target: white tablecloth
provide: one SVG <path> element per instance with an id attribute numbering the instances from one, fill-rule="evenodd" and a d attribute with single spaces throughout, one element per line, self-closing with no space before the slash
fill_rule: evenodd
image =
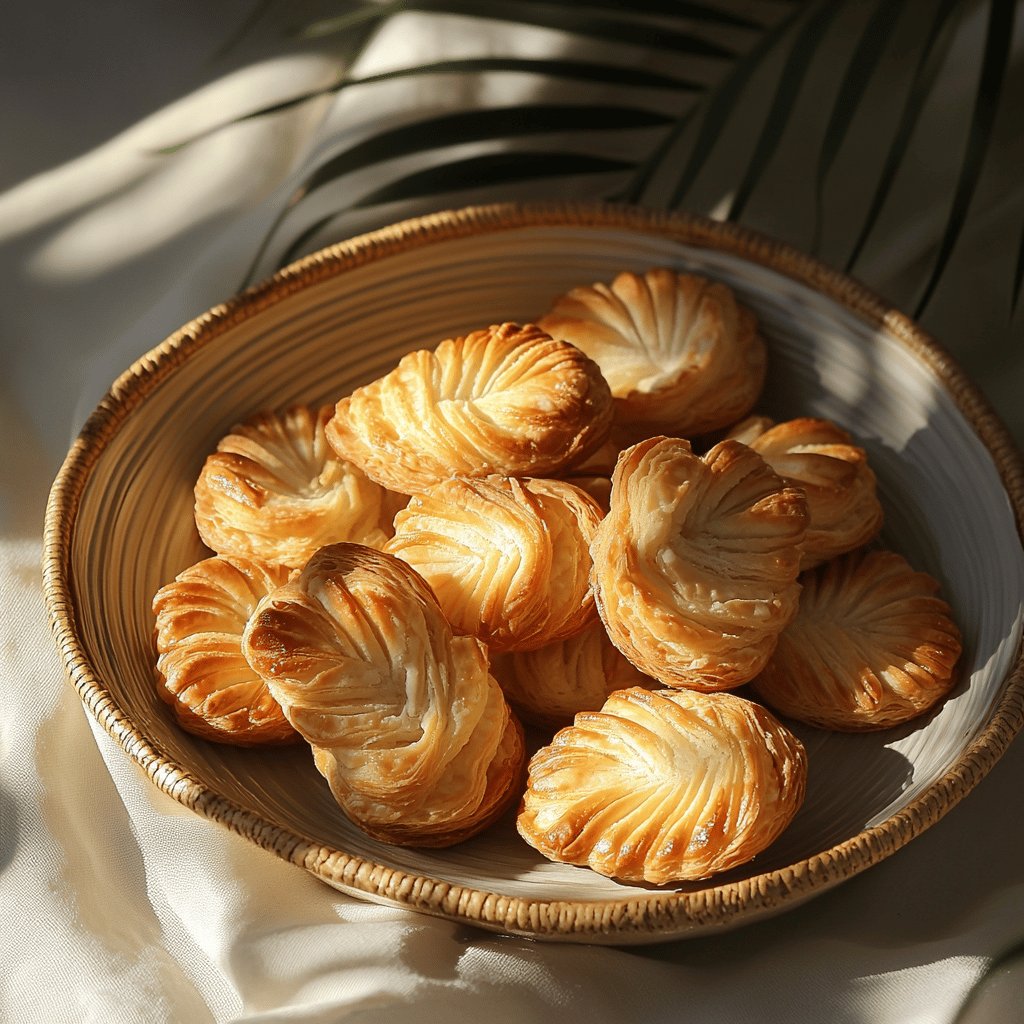
<path id="1" fill-rule="evenodd" d="M 573 61 L 720 84 L 729 62 L 581 30 L 549 16 L 573 5 L 530 4 L 534 25 L 434 11 L 400 12 L 353 36 L 366 10 L 339 3 L 232 3 L 12 5 L 0 48 L 0 427 L 0 631 L 0 1021 L 57 1022 L 548 1020 L 938 1022 L 1024 1019 L 1024 971 L 1010 953 L 1024 938 L 1024 826 L 1019 812 L 1024 744 L 1016 743 L 987 779 L 941 822 L 897 855 L 799 909 L 731 933 L 635 949 L 548 945 L 493 935 L 347 898 L 162 795 L 84 713 L 50 638 L 40 585 L 41 524 L 48 489 L 69 441 L 117 372 L 176 327 L 274 265 L 306 234 L 301 250 L 427 210 L 498 199 L 627 196 L 658 207 L 673 203 L 674 182 L 700 139 L 700 118 L 673 137 L 680 110 L 697 100 L 675 87 L 618 82 L 583 72 L 541 81 L 522 67 L 373 80 L 387 69 L 462 59 Z M 905 4 L 816 201 L 820 156 L 849 57 L 861 43 L 872 4 L 839 3 L 799 86 L 799 102 L 777 137 L 760 133 L 799 56 L 800 19 L 751 75 L 683 203 L 689 209 L 724 216 L 740 194 L 755 152 L 767 153 L 739 219 L 844 265 L 871 197 L 863 181 L 877 178 L 915 63 L 913 46 L 939 5 Z M 1011 314 L 1024 217 L 1022 7 L 1017 13 L 1002 92 L 964 224 L 921 319 L 965 364 L 1022 439 L 1021 305 Z M 912 313 L 926 288 L 947 228 L 972 124 L 984 116 L 975 99 L 990 4 L 964 2 L 951 23 L 949 49 L 885 208 L 853 272 Z M 619 128 L 429 141 L 355 167 L 288 208 L 289 199 L 316 168 L 374 135 L 429 116 L 542 102 L 643 109 Z M 570 153 L 592 160 L 591 171 L 454 188 L 364 204 L 372 191 L 431 167 L 517 151 Z M 744 50 L 764 35 L 748 25 L 712 25 L 700 12 L 662 24 Z M 735 0 L 706 6 L 770 26 L 791 15 L 798 4 Z M 329 85 L 343 72 L 371 81 L 252 119 L 246 113 Z M 639 196 L 628 191 L 636 172 L 618 168 L 664 143 L 663 159 Z M 622 15 L 598 4 L 591 25 Z M 515 5 L 481 3 L 480 10 L 507 15 Z"/>

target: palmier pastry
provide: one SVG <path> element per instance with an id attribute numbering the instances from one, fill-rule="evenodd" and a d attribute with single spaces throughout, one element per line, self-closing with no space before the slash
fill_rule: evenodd
<path id="1" fill-rule="evenodd" d="M 259 601 L 286 580 L 287 569 L 243 559 L 230 559 L 214 556 L 189 567 L 157 592 L 154 601 L 158 694 L 170 704 L 181 727 L 197 735 L 233 745 L 262 745 L 299 740 L 261 678 L 248 665 L 240 650 L 242 632 Z"/>
<path id="2" fill-rule="evenodd" d="M 527 787 L 516 824 L 525 841 L 551 860 L 588 866 L 600 874 L 628 881 L 660 884 L 705 878 L 749 861 L 774 841 L 788 825 L 803 801 L 806 783 L 806 755 L 800 742 L 766 710 L 733 694 L 633 688 L 613 693 L 599 712 L 582 713 L 530 759 Z"/>
<path id="3" fill-rule="evenodd" d="M 473 635 L 486 642 L 492 651 L 532 649 L 576 633 L 597 618 L 590 583 L 590 543 L 603 513 L 593 498 L 571 484 L 555 480 L 491 476 L 477 479 L 454 478 L 442 482 L 413 497 L 395 519 L 395 535 L 384 548 L 412 565 L 432 588 L 448 621 L 459 632 Z"/>
<path id="4" fill-rule="evenodd" d="M 593 580 L 599 613 L 614 644 L 643 672 L 667 685 L 712 690 L 732 688 L 750 680 L 761 670 L 773 650 L 778 634 L 796 613 L 799 588 L 797 576 L 807 516 L 804 492 L 784 484 L 755 451 L 737 441 L 723 440 L 701 459 L 684 439 L 651 438 L 622 452 L 613 476 L 610 512 L 599 526 L 592 548 Z"/>
<path id="5" fill-rule="evenodd" d="M 195 488 L 195 519 L 202 540 L 217 553 L 252 558 L 299 568 L 317 548 L 333 542 L 346 540 L 380 547 L 391 534 L 391 521 L 398 506 L 396 498 L 336 454 L 326 440 L 325 425 L 334 413 L 331 405 L 316 411 L 300 404 L 281 412 L 263 411 L 236 427 L 220 441 L 215 452 L 206 459 Z"/>
<path id="6" fill-rule="evenodd" d="M 764 383 L 766 352 L 752 313 L 738 304 L 732 291 L 723 284 L 660 267 L 642 275 L 623 271 L 609 285 L 602 283 L 576 288 L 555 300 L 549 312 L 538 320 L 539 325 L 554 337 L 571 342 L 596 361 L 609 384 L 614 397 L 617 430 L 632 441 L 662 433 L 689 437 L 726 427 L 751 410 Z"/>
<path id="7" fill-rule="evenodd" d="M 315 763 L 345 814 L 374 838 L 402 845 L 437 847 L 450 845 L 482 830 L 516 798 L 524 761 L 522 731 L 489 671 L 486 651 L 475 638 L 454 637 L 430 589 L 414 570 L 397 558 L 361 545 L 339 544 L 320 549 L 302 570 L 258 607 L 243 638 L 243 650 L 251 665 L 262 675 L 293 726 L 312 745 Z"/>
<path id="8" fill-rule="evenodd" d="M 596 364 L 571 345 L 552 339 L 537 327 L 505 323 L 442 342 L 434 351 L 416 351 L 404 357 L 393 371 L 341 400 L 328 427 L 328 438 L 337 450 L 386 488 L 412 495 L 452 476 L 550 476 L 583 457 L 607 437 L 613 411 L 609 390 Z"/>
<path id="9" fill-rule="evenodd" d="M 878 533 L 882 526 L 883 512 L 876 491 L 876 480 L 863 449 L 853 443 L 848 433 L 828 420 L 801 418 L 773 425 L 771 420 L 758 417 L 739 424 L 729 435 L 750 445 L 785 481 L 802 487 L 808 499 L 809 524 L 803 543 L 804 550 L 801 568 L 806 569 L 864 545 Z"/>
<path id="10" fill-rule="evenodd" d="M 576 712 L 599 710 L 611 692 L 633 686 L 654 686 L 656 682 L 638 671 L 611 643 L 601 621 L 595 621 L 582 632 L 570 638 L 530 651 L 501 654 L 492 659 L 492 671 L 513 708 L 524 722 L 548 730 L 570 724 Z"/>
<path id="11" fill-rule="evenodd" d="M 844 555 L 804 575 L 798 614 L 780 636 L 773 658 L 752 685 L 757 696 L 780 713 L 808 724 L 839 731 L 882 729 L 900 724 L 932 708 L 952 688 L 954 668 L 961 652 L 961 638 L 947 604 L 938 595 L 938 583 L 927 574 L 914 571 L 904 558 L 890 551 L 877 550 Z"/>

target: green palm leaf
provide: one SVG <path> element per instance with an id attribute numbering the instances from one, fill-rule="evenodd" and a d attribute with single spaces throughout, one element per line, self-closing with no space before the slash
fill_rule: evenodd
<path id="1" fill-rule="evenodd" d="M 1008 63 L 1016 10 L 1016 0 L 991 0 L 984 52 L 975 103 L 962 164 L 946 226 L 930 276 L 918 303 L 915 315 L 919 317 L 927 306 L 944 271 L 963 227 L 987 151 Z"/>
<path id="2" fill-rule="evenodd" d="M 667 116 L 636 108 L 552 104 L 521 107 L 473 109 L 415 121 L 374 135 L 348 147 L 318 166 L 296 187 L 287 203 L 275 219 L 256 254 L 246 279 L 250 280 L 255 267 L 259 266 L 269 244 L 288 213 L 310 193 L 360 169 L 404 156 L 472 142 L 503 140 L 525 135 L 564 134 L 572 132 L 632 130 L 663 126 L 668 120 Z M 554 160 L 560 159 L 558 174 L 577 173 L 587 174 L 609 169 L 606 161 L 563 154 L 548 154 Z M 502 183 L 517 166 L 533 178 L 534 161 L 487 163 L 485 157 L 483 163 L 461 162 L 461 168 L 477 166 L 493 175 L 483 182 Z M 288 262 L 308 236 L 308 231 L 290 247 L 282 262 Z M 432 177 L 428 176 L 404 187 L 422 188 Z M 348 207 L 370 205 L 363 196 Z M 613 162 L 616 169 L 631 168 L 633 164 Z M 501 176 L 493 177 L 500 165 Z"/>
<path id="3" fill-rule="evenodd" d="M 702 109 L 704 114 L 701 128 L 691 148 L 687 162 L 671 196 L 666 205 L 671 208 L 678 206 L 696 178 L 719 138 L 722 128 L 754 72 L 802 14 L 799 8 L 763 34 L 751 50 L 735 63 L 729 73 L 704 99 L 701 106 L 692 108 L 679 117 L 673 127 L 647 157 L 638 166 L 628 187 L 616 198 L 626 202 L 639 202 L 644 196 L 653 176 L 666 160 L 670 152 L 689 126 L 694 115 Z"/>
<path id="4" fill-rule="evenodd" d="M 840 9 L 838 4 L 825 2 L 812 11 L 798 31 L 778 83 L 774 97 L 747 168 L 735 191 L 727 216 L 732 221 L 740 218 L 753 191 L 777 149 L 800 93 L 800 88 L 812 61 L 820 49 L 821 41 Z"/>
<path id="5" fill-rule="evenodd" d="M 397 179 L 350 202 L 345 209 L 357 209 L 384 203 L 434 196 L 441 194 L 517 183 L 532 179 L 587 175 L 626 171 L 632 167 L 631 163 L 579 154 L 516 151 L 483 155 L 429 167 Z M 318 220 L 294 240 L 279 262 L 283 265 L 298 257 L 315 237 L 323 231 L 342 211 L 338 211 Z"/>
<path id="6" fill-rule="evenodd" d="M 443 16 L 556 31 L 572 44 L 564 55 L 485 48 L 476 53 L 437 52 L 433 60 L 362 75 L 345 72 L 330 84 L 252 108 L 226 124 L 266 117 L 359 85 L 372 105 L 375 85 L 447 74 L 472 79 L 505 74 L 531 76 L 538 89 L 556 96 L 562 82 L 573 102 L 485 108 L 463 97 L 467 109 L 413 111 L 386 108 L 394 93 L 384 92 L 386 118 L 378 129 L 350 143 L 339 135 L 331 155 L 306 171 L 278 210 L 252 266 L 259 266 L 271 245 L 282 245 L 289 260 L 351 211 L 404 202 L 409 212 L 465 191 L 493 192 L 496 199 L 518 182 L 577 176 L 588 195 L 595 175 L 608 177 L 606 199 L 674 207 L 684 203 L 706 167 L 717 157 L 717 194 L 732 194 L 727 217 L 744 220 L 769 170 L 795 152 L 810 76 L 835 83 L 811 168 L 813 196 L 812 250 L 823 236 L 826 190 L 840 190 L 840 173 L 858 173 L 846 142 L 868 103 L 880 95 L 875 83 L 894 66 L 896 29 L 914 17 L 920 29 L 910 42 L 913 65 L 892 136 L 880 139 L 867 204 L 847 265 L 857 263 L 897 185 L 915 172 L 914 156 L 926 109 L 947 71 L 950 45 L 971 46 L 968 36 L 955 32 L 964 15 L 980 7 L 988 16 L 985 44 L 976 48 L 979 71 L 971 127 L 952 146 L 961 146 L 954 185 L 943 198 L 939 176 L 923 180 L 933 206 L 945 200 L 946 218 L 920 288 L 919 313 L 931 301 L 957 246 L 981 177 L 1006 76 L 1015 11 L 1014 0 L 922 0 L 912 5 L 873 0 L 857 19 L 858 33 L 847 52 L 835 25 L 842 14 L 848 24 L 862 0 L 815 0 L 760 7 L 755 0 L 395 0 L 357 5 L 338 15 L 295 27 L 293 35 L 322 40 L 349 69 L 386 19 L 404 12 Z M 755 75 L 766 70 L 769 57 L 784 57 L 749 149 L 730 170 L 722 140 L 737 116 L 751 116 Z M 1024 238 L 1011 281 L 1011 306 L 1016 309 L 1024 283 Z M 334 186 L 338 204 L 324 191 L 315 218 L 297 211 L 308 196 Z M 572 144 L 530 145 L 529 138 L 572 135 Z M 609 146 L 616 132 L 631 132 L 628 144 Z M 649 62 L 636 61 L 637 46 L 652 54 Z M 824 54 L 849 53 L 829 67 Z M 219 129 L 215 126 L 181 142 L 180 146 Z M 588 100 L 588 85 L 596 86 L 601 100 Z M 286 223 L 298 226 L 298 237 L 289 238 Z M 666 103 L 677 105 L 673 116 L 665 116 Z M 795 184 L 807 162 L 789 178 Z"/>
<path id="7" fill-rule="evenodd" d="M 823 229 L 823 199 L 824 185 L 864 95 L 880 62 L 889 39 L 901 12 L 901 7 L 890 0 L 879 0 L 865 25 L 835 99 L 820 150 L 815 187 L 816 197 L 816 210 L 814 240 L 811 247 L 814 252 L 820 248 L 820 239 Z"/>
<path id="8" fill-rule="evenodd" d="M 618 86 L 646 89 L 664 89 L 679 92 L 696 92 L 705 88 L 701 83 L 641 68 L 578 60 L 533 58 L 485 57 L 432 62 L 359 77 L 344 77 L 327 86 L 298 94 L 288 99 L 259 107 L 245 114 L 221 123 L 157 151 L 164 154 L 176 151 L 227 126 L 282 112 L 321 97 L 338 93 L 356 86 L 367 86 L 404 78 L 445 74 L 465 75 L 499 73 L 516 73 L 533 75 L 539 79 L 580 81 L 609 86 Z"/>
<path id="9" fill-rule="evenodd" d="M 943 65 L 951 42 L 951 17 L 962 5 L 961 0 L 940 0 L 934 13 L 921 49 L 895 133 L 889 147 L 884 165 L 878 176 L 872 200 L 846 264 L 847 272 L 853 268 L 877 222 L 909 146 L 923 109 Z"/>
<path id="10" fill-rule="evenodd" d="M 644 8 L 665 8 L 664 4 L 575 3 L 539 2 L 531 0 L 430 0 L 399 1 L 376 9 L 389 15 L 401 10 L 453 14 L 558 30 L 570 33 L 575 36 L 617 43 L 627 43 L 699 56 L 726 58 L 734 54 L 730 48 L 684 29 L 672 29 L 663 24 L 639 20 L 637 14 L 665 14 L 663 9 L 648 10 Z M 685 17 L 738 27 L 758 28 L 757 23 L 730 15 L 716 8 L 701 4 L 669 5 L 677 11 L 680 6 L 691 10 Z M 297 30 L 306 38 L 318 38 L 344 31 L 351 25 L 352 14 L 316 21 Z M 599 13 L 602 9 L 615 12 L 624 11 L 626 16 L 614 17 Z"/>

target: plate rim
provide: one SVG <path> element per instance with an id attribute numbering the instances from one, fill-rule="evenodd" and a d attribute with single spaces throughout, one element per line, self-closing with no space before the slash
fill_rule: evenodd
<path id="1" fill-rule="evenodd" d="M 857 281 L 793 247 L 747 228 L 693 214 L 599 202 L 489 203 L 414 217 L 356 236 L 303 257 L 182 326 L 132 364 L 115 380 L 72 444 L 52 486 L 44 519 L 42 570 L 44 596 L 54 638 L 68 677 L 90 714 L 162 791 L 193 811 L 215 821 L 350 894 L 498 932 L 548 940 L 621 944 L 659 942 L 722 930 L 798 904 L 885 859 L 942 818 L 986 776 L 1024 724 L 1024 643 L 1020 644 L 986 724 L 940 777 L 906 806 L 879 823 L 823 851 L 780 868 L 689 892 L 640 890 L 617 898 L 558 900 L 502 894 L 390 867 L 322 844 L 262 818 L 214 791 L 168 756 L 123 711 L 93 666 L 77 632 L 70 554 L 80 500 L 102 452 L 145 398 L 183 363 L 234 326 L 301 290 L 387 256 L 448 240 L 518 228 L 554 226 L 633 230 L 696 247 L 723 251 L 761 265 L 815 289 L 894 338 L 933 371 L 992 458 L 1010 504 L 1018 536 L 1024 538 L 1024 463 L 1014 440 L 984 396 L 940 343 L 912 320 Z"/>

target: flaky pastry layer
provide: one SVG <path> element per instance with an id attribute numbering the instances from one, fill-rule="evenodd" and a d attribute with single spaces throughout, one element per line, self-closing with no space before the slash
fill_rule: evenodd
<path id="1" fill-rule="evenodd" d="M 395 535 L 384 548 L 413 566 L 432 588 L 445 615 L 456 631 L 481 638 L 492 651 L 532 649 L 579 632 L 597 616 L 590 584 L 590 544 L 603 513 L 592 497 L 573 485 L 555 480 L 493 476 L 478 479 L 452 478 L 412 497 L 407 507 L 395 517 Z"/>
<path id="2" fill-rule="evenodd" d="M 847 432 L 830 421 L 804 417 L 777 424 L 759 417 L 745 421 L 731 431 L 729 436 L 749 444 L 784 480 L 803 489 L 808 501 L 809 522 L 803 545 L 802 569 L 807 569 L 860 547 L 872 540 L 882 528 L 884 515 L 877 493 L 876 479 L 863 448 L 855 444 Z"/>
<path id="3" fill-rule="evenodd" d="M 701 459 L 684 439 L 658 437 L 641 442 L 622 452 L 612 479 L 611 509 L 598 528 L 592 548 L 592 576 L 598 608 L 612 641 L 637 668 L 667 685 L 713 690 L 735 687 L 755 677 L 770 656 L 778 635 L 796 612 L 801 545 L 807 522 L 806 500 L 801 490 L 786 485 L 750 447 L 729 439 L 719 443 Z"/>
<path id="4" fill-rule="evenodd" d="M 577 635 L 533 650 L 501 654 L 492 659 L 492 671 L 513 708 L 523 721 L 543 729 L 555 729 L 571 723 L 577 711 L 598 711 L 612 692 L 634 686 L 654 687 L 656 683 L 633 666 L 608 639 L 603 623 L 595 621 Z"/>
<path id="5" fill-rule="evenodd" d="M 361 545 L 337 544 L 318 550 L 302 571 L 258 607 L 242 639 L 245 658 L 264 679 L 294 728 L 312 745 L 316 764 L 339 804 L 354 823 L 373 836 L 404 845 L 447 846 L 483 829 L 514 799 L 524 760 L 520 730 L 489 670 L 486 649 L 472 637 L 454 637 L 429 587 L 413 569 L 397 558 Z"/>
<path id="6" fill-rule="evenodd" d="M 298 404 L 281 412 L 264 411 L 234 427 L 205 461 L 195 488 L 195 519 L 201 538 L 213 551 L 299 568 L 321 546 L 342 540 L 380 547 L 390 535 L 392 518 L 402 502 L 338 455 L 327 442 L 325 428 L 334 412 L 333 405 L 316 410 Z"/>
<path id="7" fill-rule="evenodd" d="M 723 428 L 749 412 L 763 389 L 767 353 L 753 314 L 737 303 L 733 291 L 724 284 L 658 267 L 643 274 L 623 271 L 611 283 L 577 287 L 555 300 L 549 312 L 537 321 L 552 336 L 571 342 L 596 361 L 608 382 L 615 400 L 617 428 L 632 441 L 660 433 L 689 437 Z"/>
<path id="8" fill-rule="evenodd" d="M 153 603 L 157 656 L 158 694 L 171 706 L 180 725 L 193 734 L 228 744 L 246 746 L 291 742 L 299 739 L 260 676 L 251 669 L 241 652 L 241 636 L 260 600 L 287 580 L 287 569 L 245 559 L 214 556 L 189 567 L 156 593 Z"/>
<path id="9" fill-rule="evenodd" d="M 516 825 L 524 840 L 551 860 L 587 866 L 601 874 L 627 881 L 661 884 L 706 878 L 748 861 L 772 843 L 793 818 L 805 795 L 807 763 L 803 745 L 766 710 L 733 694 L 632 688 L 611 694 L 600 711 L 582 713 L 530 759 L 527 786 Z"/>
<path id="10" fill-rule="evenodd" d="M 388 489 L 413 495 L 453 476 L 522 475 L 549 476 L 581 458 L 604 441 L 611 425 L 612 405 L 609 389 L 596 364 L 573 346 L 555 340 L 535 326 L 505 323 L 442 342 L 433 350 L 421 350 L 405 356 L 393 371 L 340 400 L 326 434 L 336 450 Z"/>
<path id="11" fill-rule="evenodd" d="M 915 571 L 901 555 L 882 550 L 856 552 L 831 561 L 804 575 L 798 614 L 782 633 L 774 654 L 752 686 L 757 696 L 782 714 L 799 721 L 836 731 L 859 731 L 886 728 L 901 724 L 933 708 L 950 691 L 963 643 L 947 603 L 938 595 L 939 585 L 929 574 Z"/>

